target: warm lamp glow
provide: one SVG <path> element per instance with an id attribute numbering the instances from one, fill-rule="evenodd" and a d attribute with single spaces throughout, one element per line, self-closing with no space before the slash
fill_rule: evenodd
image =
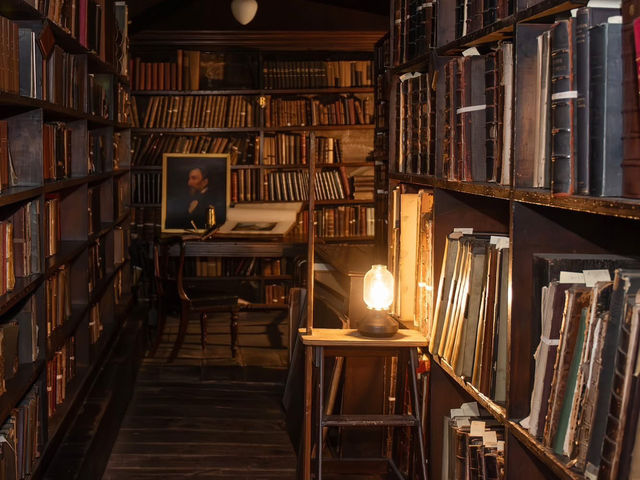
<path id="1" fill-rule="evenodd" d="M 393 302 L 394 280 L 392 275 L 387 269 L 385 265 L 373 265 L 371 269 L 365 274 L 363 282 L 363 295 L 364 301 L 370 309 L 377 310 L 387 310 Z"/>
<path id="2" fill-rule="evenodd" d="M 256 14 L 258 8 L 258 4 L 256 0 L 233 0 L 231 3 L 231 7 L 232 13 L 235 19 L 242 25 L 246 25 L 252 21 Z"/>

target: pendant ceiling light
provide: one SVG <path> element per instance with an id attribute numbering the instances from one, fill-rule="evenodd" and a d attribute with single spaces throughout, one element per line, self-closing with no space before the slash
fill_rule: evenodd
<path id="1" fill-rule="evenodd" d="M 256 0 L 233 0 L 231 3 L 231 10 L 233 15 L 238 22 L 243 25 L 246 25 L 253 20 L 258 9 L 258 5 Z"/>

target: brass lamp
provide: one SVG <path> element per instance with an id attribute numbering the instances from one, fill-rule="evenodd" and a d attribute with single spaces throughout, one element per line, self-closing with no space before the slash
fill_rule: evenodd
<path id="1" fill-rule="evenodd" d="M 362 336 L 384 338 L 394 336 L 398 329 L 398 322 L 387 312 L 393 302 L 394 280 L 392 275 L 387 269 L 385 265 L 373 265 L 369 271 L 365 274 L 363 282 L 363 298 L 369 310 L 359 324 L 358 331 Z"/>

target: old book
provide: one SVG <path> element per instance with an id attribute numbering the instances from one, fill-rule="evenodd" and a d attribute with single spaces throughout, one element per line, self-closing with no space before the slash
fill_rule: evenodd
<path id="1" fill-rule="evenodd" d="M 557 352 L 565 300 L 565 292 L 570 288 L 572 284 L 561 284 L 555 281 L 543 288 L 541 312 L 541 339 L 535 354 L 535 372 L 533 389 L 531 399 L 531 408 L 529 418 L 529 432 L 535 437 L 541 437 L 544 429 L 544 423 L 547 411 L 556 356 Z"/>
<path id="2" fill-rule="evenodd" d="M 417 258 L 416 257 L 416 250 L 418 243 L 420 208 L 418 194 L 405 193 L 400 196 L 400 230 L 399 275 L 396 280 L 399 284 L 398 292 L 399 296 L 395 300 L 399 305 L 399 317 L 401 321 L 414 322 L 415 308 L 415 286 Z"/>
<path id="3" fill-rule="evenodd" d="M 630 407 L 633 397 L 632 387 L 634 372 L 637 368 L 637 356 L 640 331 L 640 327 L 638 323 L 637 306 L 640 300 L 638 293 L 626 296 L 622 319 L 620 337 L 616 355 L 613 386 L 604 441 L 600 474 L 604 479 L 613 480 L 619 478 L 620 465 L 622 460 L 621 455 L 624 445 L 623 441 L 625 434 L 626 424 L 630 416 Z"/>
<path id="4" fill-rule="evenodd" d="M 550 59 L 550 31 L 546 31 L 537 37 L 537 74 L 540 79 L 540 83 L 536 85 L 536 123 L 537 127 L 535 135 L 533 166 L 533 188 L 549 188 L 550 184 L 551 158 L 551 114 L 551 80 Z"/>
<path id="5" fill-rule="evenodd" d="M 590 29 L 590 44 L 591 72 L 589 88 L 590 98 L 589 112 L 590 118 L 590 194 L 597 196 L 620 196 L 622 192 L 622 169 L 619 159 L 623 156 L 621 135 L 622 127 L 622 67 L 620 54 L 621 44 L 621 24 L 605 23 Z"/>
<path id="6" fill-rule="evenodd" d="M 574 51 L 575 46 L 574 35 L 575 23 L 573 19 L 558 21 L 551 29 L 551 101 L 553 112 L 551 138 L 552 142 L 551 155 L 552 165 L 551 190 L 554 195 L 570 195 L 575 192 L 576 178 L 576 145 L 575 141 L 576 129 L 576 102 L 577 92 L 576 87 Z"/>
<path id="7" fill-rule="evenodd" d="M 595 404 L 594 420 L 591 429 L 591 435 L 587 452 L 585 472 L 590 475 L 597 474 L 600 468 L 602 452 L 608 415 L 610 407 L 611 393 L 613 384 L 616 352 L 619 341 L 623 317 L 625 300 L 628 295 L 636 293 L 640 287 L 640 271 L 616 269 L 610 305 L 610 317 L 605 334 L 601 358 L 602 366 L 599 379 L 597 398 Z"/>
<path id="8" fill-rule="evenodd" d="M 584 194 L 589 194 L 590 176 L 590 115 L 590 84 L 592 55 L 590 52 L 591 28 L 607 21 L 609 17 L 620 14 L 618 9 L 584 7 L 577 10 L 575 30 L 577 72 L 576 77 L 577 95 L 577 121 L 576 144 L 577 168 L 576 176 L 577 184 L 577 193 Z"/>
<path id="9" fill-rule="evenodd" d="M 557 453 L 562 453 L 562 447 L 566 433 L 570 404 L 567 398 L 572 392 L 571 388 L 575 385 L 575 374 L 571 367 L 577 350 L 581 349 L 583 342 L 579 337 L 581 332 L 584 336 L 582 317 L 582 308 L 588 304 L 588 295 L 591 291 L 586 287 L 580 287 L 576 286 L 569 289 L 566 293 L 558 352 L 556 359 L 543 438 L 545 446 L 551 447 Z M 568 402 L 569 407 L 565 407 Z"/>
<path id="10" fill-rule="evenodd" d="M 623 160 L 622 164 L 623 172 L 623 184 L 622 189 L 624 197 L 640 198 L 640 107 L 640 96 L 638 92 L 639 81 L 637 60 L 639 48 L 634 48 L 640 38 L 640 23 L 636 19 L 633 24 L 625 23 L 622 28 L 623 94 L 624 101 L 622 110 L 623 120 Z"/>

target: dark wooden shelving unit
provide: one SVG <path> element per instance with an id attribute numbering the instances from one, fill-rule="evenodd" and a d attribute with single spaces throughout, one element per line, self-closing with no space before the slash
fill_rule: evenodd
<path id="1" fill-rule="evenodd" d="M 521 86 L 518 74 L 524 75 L 520 55 L 530 58 L 531 50 L 523 54 L 517 47 L 517 42 L 534 39 L 544 27 L 540 22 L 554 23 L 554 17 L 567 18 L 571 9 L 587 6 L 587 1 L 543 0 L 528 8 L 517 10 L 518 1 L 513 13 L 483 28 L 456 39 L 432 46 L 423 54 L 399 63 L 392 58 L 383 63 L 379 76 L 389 75 L 393 78 L 387 100 L 390 106 L 386 127 L 375 131 L 390 135 L 387 152 L 381 149 L 375 152 L 375 159 L 387 164 L 387 190 L 412 194 L 424 190 L 433 194 L 433 227 L 431 240 L 433 291 L 438 291 L 446 237 L 456 227 L 468 227 L 478 231 L 495 232 L 509 236 L 508 348 L 505 405 L 498 404 L 455 373 L 449 363 L 430 353 L 431 371 L 428 404 L 431 432 L 430 477 L 441 478 L 443 418 L 463 402 L 475 401 L 490 413 L 505 430 L 505 479 L 539 479 L 585 480 L 585 474 L 577 471 L 570 460 L 554 453 L 518 423 L 529 413 L 534 366 L 533 355 L 540 339 L 539 318 L 535 318 L 532 297 L 534 285 L 532 266 L 534 253 L 574 253 L 640 256 L 640 248 L 634 238 L 640 233 L 640 200 L 631 198 L 553 195 L 549 189 L 524 188 L 523 178 L 530 174 L 531 153 L 525 148 L 528 132 L 519 131 L 521 119 L 529 115 L 517 89 Z M 509 185 L 445 180 L 440 169 L 442 162 L 438 142 L 443 143 L 443 132 L 439 130 L 444 122 L 437 107 L 445 104 L 436 97 L 435 122 L 435 159 L 428 158 L 435 175 L 394 172 L 403 133 L 400 129 L 400 96 L 397 92 L 400 76 L 409 72 L 424 72 L 431 75 L 443 73 L 443 56 L 458 56 L 469 47 L 478 47 L 482 55 L 506 39 L 513 39 L 514 96 Z M 393 18 L 396 11 L 391 3 L 390 52 L 402 52 L 402 46 L 394 43 L 396 32 Z M 437 6 L 452 15 L 454 1 L 442 1 Z M 388 199 L 389 215 L 386 227 L 392 239 L 392 202 Z M 524 28 L 529 36 L 525 40 L 519 37 Z M 615 232 L 625 232 L 623 236 L 611 235 Z"/>
<path id="2" fill-rule="evenodd" d="M 0 315 L 3 315 L 23 299 L 30 295 L 36 290 L 43 280 L 43 276 L 40 274 L 33 274 L 27 277 L 19 277 L 15 279 L 15 285 L 14 289 L 4 295 L 0 296 Z"/>

